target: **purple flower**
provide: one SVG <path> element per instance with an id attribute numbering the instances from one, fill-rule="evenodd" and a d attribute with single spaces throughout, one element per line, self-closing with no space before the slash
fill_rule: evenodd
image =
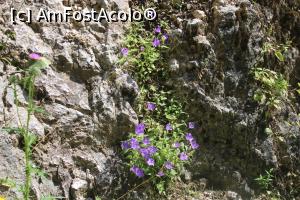
<path id="1" fill-rule="evenodd" d="M 154 111 L 155 110 L 156 106 L 154 103 L 148 102 L 147 103 L 147 109 L 151 111 Z"/>
<path id="2" fill-rule="evenodd" d="M 163 42 L 166 43 L 169 37 L 167 34 L 163 34 L 162 39 Z"/>
<path id="3" fill-rule="evenodd" d="M 150 147 L 147 147 L 149 154 L 152 155 L 156 153 L 157 152 L 157 148 L 153 146 L 148 146 Z"/>
<path id="4" fill-rule="evenodd" d="M 123 56 L 127 56 L 129 52 L 128 48 L 123 48 L 121 49 L 121 53 Z"/>
<path id="5" fill-rule="evenodd" d="M 169 131 L 173 130 L 173 129 L 170 123 L 168 123 L 165 127 L 166 130 Z"/>
<path id="6" fill-rule="evenodd" d="M 195 123 L 193 122 L 189 122 L 188 125 L 189 130 L 190 129 L 194 129 L 195 127 Z"/>
<path id="7" fill-rule="evenodd" d="M 173 145 L 174 148 L 178 148 L 182 145 L 178 142 L 175 142 Z"/>
<path id="8" fill-rule="evenodd" d="M 140 153 L 143 157 L 144 158 L 146 159 L 150 157 L 151 156 L 149 152 L 148 148 L 141 148 L 140 151 Z"/>
<path id="9" fill-rule="evenodd" d="M 135 127 L 135 133 L 138 135 L 144 134 L 145 126 L 145 124 L 141 123 L 139 125 L 138 123 Z"/>
<path id="10" fill-rule="evenodd" d="M 143 45 L 141 48 L 140 46 L 140 51 L 144 51 L 145 49 Z"/>
<path id="11" fill-rule="evenodd" d="M 161 33 L 161 27 L 158 25 L 154 30 L 154 32 L 158 34 Z"/>
<path id="12" fill-rule="evenodd" d="M 155 38 L 152 43 L 152 44 L 154 47 L 158 47 L 160 44 L 160 40 L 156 38 Z"/>
<path id="13" fill-rule="evenodd" d="M 157 148 L 153 146 L 150 146 L 146 148 L 141 148 L 139 151 L 142 156 L 146 159 L 150 158 L 149 157 L 157 152 Z"/>
<path id="14" fill-rule="evenodd" d="M 130 168 L 130 172 L 131 170 L 135 175 L 139 177 L 143 177 L 144 175 L 144 171 L 140 168 L 136 166 L 134 166 Z"/>
<path id="15" fill-rule="evenodd" d="M 167 169 L 171 170 L 173 168 L 173 164 L 171 162 L 167 161 L 167 163 L 166 161 L 164 165 Z"/>
<path id="16" fill-rule="evenodd" d="M 29 58 L 33 60 L 38 60 L 42 57 L 38 54 L 36 53 L 31 53 L 30 55 L 29 53 Z"/>
<path id="17" fill-rule="evenodd" d="M 192 140 L 191 142 L 190 140 L 190 144 L 192 148 L 193 149 L 198 149 L 199 148 L 199 144 L 194 140 Z"/>
<path id="18" fill-rule="evenodd" d="M 122 141 L 121 143 L 121 147 L 124 151 L 125 150 L 130 148 L 130 145 L 128 141 Z"/>
<path id="19" fill-rule="evenodd" d="M 147 164 L 147 165 L 152 166 L 156 165 L 155 164 L 155 160 L 153 158 L 149 158 L 146 160 Z"/>
<path id="20" fill-rule="evenodd" d="M 162 171 L 159 171 L 157 174 L 158 177 L 161 177 L 165 175 Z"/>
<path id="21" fill-rule="evenodd" d="M 146 145 L 150 145 L 150 141 L 149 138 L 145 137 L 143 140 L 143 144 Z"/>
<path id="22" fill-rule="evenodd" d="M 190 142 L 194 140 L 194 139 L 191 133 L 187 133 L 185 136 L 186 140 L 190 141 Z"/>
<path id="23" fill-rule="evenodd" d="M 139 149 L 140 148 L 138 140 L 135 138 L 131 138 L 130 141 L 130 145 L 132 149 Z"/>
<path id="24" fill-rule="evenodd" d="M 143 158 L 147 159 L 151 156 L 149 152 L 148 148 L 141 148 L 139 151 Z"/>
<path id="25" fill-rule="evenodd" d="M 188 155 L 185 153 L 184 152 L 180 153 L 180 157 L 179 155 L 180 159 L 180 160 L 184 161 L 188 160 Z"/>

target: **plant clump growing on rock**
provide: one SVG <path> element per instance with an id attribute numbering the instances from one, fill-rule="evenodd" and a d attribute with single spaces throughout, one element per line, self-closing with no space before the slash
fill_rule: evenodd
<path id="1" fill-rule="evenodd" d="M 135 126 L 134 132 L 128 134 L 128 140 L 122 141 L 121 146 L 124 151 L 127 158 L 130 171 L 140 178 L 147 177 L 153 182 L 160 194 L 164 193 L 167 186 L 170 181 L 179 176 L 185 164 L 189 163 L 195 150 L 199 148 L 199 145 L 191 133 L 196 127 L 194 122 L 187 123 L 188 115 L 184 112 L 183 103 L 177 99 L 173 91 L 166 86 L 165 82 L 169 75 L 169 70 L 165 62 L 165 56 L 167 53 L 169 38 L 164 25 L 154 27 L 153 30 L 148 31 L 140 24 L 135 24 L 129 32 L 124 42 L 124 46 L 121 50 L 121 56 L 120 63 L 125 69 L 129 69 L 140 87 L 140 91 L 136 106 L 140 119 L 140 123 Z"/>
<path id="2" fill-rule="evenodd" d="M 272 109 L 273 108 L 280 109 L 280 106 L 285 97 L 286 97 L 288 88 L 288 83 L 283 76 L 283 75 L 269 69 L 259 68 L 255 68 L 253 71 L 254 76 L 255 80 L 259 82 L 260 86 L 255 92 L 254 96 L 254 100 L 255 100 L 261 104 L 265 104 L 271 108 Z"/>
<path id="3" fill-rule="evenodd" d="M 272 183 L 274 177 L 272 173 L 273 173 L 273 169 L 269 169 L 271 170 L 266 171 L 266 174 L 265 175 L 261 175 L 257 178 L 255 179 L 258 183 L 264 190 L 268 190 Z"/>

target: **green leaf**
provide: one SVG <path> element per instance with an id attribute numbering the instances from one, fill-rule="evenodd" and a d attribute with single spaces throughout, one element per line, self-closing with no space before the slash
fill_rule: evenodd
<path id="1" fill-rule="evenodd" d="M 273 132 L 270 128 L 266 128 L 265 131 L 266 134 L 269 135 L 273 134 Z"/>
<path id="2" fill-rule="evenodd" d="M 25 131 L 24 130 L 23 128 L 15 127 L 5 127 L 1 129 L 0 130 L 5 131 L 10 134 L 13 133 L 17 133 L 21 135 L 23 135 L 21 134 Z"/>
<path id="3" fill-rule="evenodd" d="M 157 191 L 158 189 L 159 194 L 164 194 L 165 192 L 165 185 L 163 181 L 162 181 L 156 184 Z"/>
<path id="4" fill-rule="evenodd" d="M 280 51 L 275 51 L 275 55 L 279 61 L 283 62 L 285 59 L 283 55 Z"/>
<path id="5" fill-rule="evenodd" d="M 32 172 L 39 177 L 45 179 L 47 176 L 47 174 L 42 170 L 34 166 L 32 168 Z"/>
<path id="6" fill-rule="evenodd" d="M 8 188 L 15 188 L 16 186 L 16 182 L 14 180 L 7 178 L 3 179 L 0 179 L 0 185 Z"/>

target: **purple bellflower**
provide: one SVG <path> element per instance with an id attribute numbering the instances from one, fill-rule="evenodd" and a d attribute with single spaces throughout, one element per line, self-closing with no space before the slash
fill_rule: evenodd
<path id="1" fill-rule="evenodd" d="M 170 162 L 169 161 L 165 162 L 164 166 L 165 164 L 166 169 L 170 169 L 169 170 L 173 169 L 173 164 Z"/>
<path id="2" fill-rule="evenodd" d="M 166 130 L 169 131 L 173 130 L 172 126 L 169 122 L 165 127 Z"/>
<path id="3" fill-rule="evenodd" d="M 122 141 L 121 143 L 121 147 L 124 151 L 125 150 L 130 148 L 130 145 L 128 141 Z"/>
<path id="4" fill-rule="evenodd" d="M 189 122 L 188 125 L 189 130 L 190 129 L 194 129 L 195 127 L 195 123 L 193 122 Z"/>
<path id="5" fill-rule="evenodd" d="M 154 111 L 156 107 L 157 106 L 153 103 L 149 102 L 147 102 L 147 110 L 152 111 Z"/>
<path id="6" fill-rule="evenodd" d="M 162 171 L 159 171 L 157 174 L 158 177 L 161 177 L 165 175 Z"/>
<path id="7" fill-rule="evenodd" d="M 146 161 L 147 165 L 152 166 L 156 165 L 155 164 L 155 160 L 152 158 L 148 158 Z"/>
<path id="8" fill-rule="evenodd" d="M 145 124 L 143 123 L 139 123 L 141 124 L 137 124 L 135 127 L 135 132 L 137 135 L 141 135 L 144 134 L 145 128 Z"/>
<path id="9" fill-rule="evenodd" d="M 191 133 L 187 133 L 185 136 L 186 140 L 190 141 L 190 142 L 194 140 L 194 139 Z"/>
<path id="10" fill-rule="evenodd" d="M 172 146 L 175 148 L 178 148 L 182 145 L 178 142 L 175 142 Z"/>
<path id="11" fill-rule="evenodd" d="M 192 148 L 193 149 L 198 149 L 199 148 L 199 144 L 194 140 L 192 140 L 191 142 L 190 140 L 190 144 Z"/>
<path id="12" fill-rule="evenodd" d="M 136 149 L 135 150 L 140 148 L 138 140 L 135 138 L 131 138 L 130 141 L 130 146 L 132 149 Z"/>
<path id="13" fill-rule="evenodd" d="M 154 47 L 158 47 L 160 44 L 160 40 L 156 38 L 155 38 L 152 43 L 152 44 Z"/>
<path id="14" fill-rule="evenodd" d="M 148 137 L 145 137 L 143 140 L 143 144 L 146 145 L 150 145 L 150 141 Z"/>
<path id="15" fill-rule="evenodd" d="M 188 160 L 188 155 L 186 153 L 182 152 L 182 154 L 181 152 L 179 156 L 180 160 L 184 161 Z"/>
<path id="16" fill-rule="evenodd" d="M 121 49 L 121 53 L 123 56 L 127 56 L 129 52 L 128 48 L 123 48 Z"/>
<path id="17" fill-rule="evenodd" d="M 155 33 L 157 34 L 161 33 L 161 27 L 158 25 L 154 30 Z"/>
<path id="18" fill-rule="evenodd" d="M 142 177 L 144 176 L 144 171 L 140 168 L 136 166 L 134 166 L 130 168 L 130 172 L 131 170 L 136 176 L 141 178 Z"/>

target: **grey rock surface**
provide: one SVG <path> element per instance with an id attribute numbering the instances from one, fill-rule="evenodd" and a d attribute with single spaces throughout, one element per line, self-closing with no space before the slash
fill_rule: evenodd
<path id="1" fill-rule="evenodd" d="M 26 119 L 27 92 L 18 85 L 17 90 L 20 107 L 17 111 L 12 87 L 9 83 L 9 76 L 17 71 L 13 64 L 22 67 L 27 66 L 27 55 L 32 52 L 39 52 L 53 63 L 42 72 L 35 85 L 37 90 L 36 103 L 43 106 L 48 115 L 33 115 L 29 128 L 40 138 L 34 149 L 34 163 L 48 174 L 46 179 L 34 178 L 32 188 L 33 199 L 39 200 L 46 195 L 60 196 L 73 200 L 94 199 L 97 194 L 104 199 L 117 198 L 129 190 L 136 180 L 132 180 L 122 160 L 119 146 L 120 142 L 138 121 L 138 117 L 133 108 L 135 100 L 139 92 L 139 87 L 129 73 L 117 68 L 118 50 L 128 24 L 124 23 L 35 23 L 30 24 L 20 23 L 13 25 L 9 23 L 9 3 L 0 4 L 0 38 L 11 50 L 0 54 L 14 59 L 11 65 L 0 59 L 0 178 L 10 178 L 20 184 L 24 182 L 24 164 L 21 138 L 14 134 L 8 134 L 1 129 L 5 127 L 15 127 Z M 200 188 L 198 197 L 184 197 L 190 199 L 253 199 L 258 188 L 254 180 L 266 169 L 273 168 L 293 170 L 299 173 L 300 141 L 299 127 L 293 124 L 287 125 L 286 120 L 299 124 L 297 101 L 291 96 L 275 118 L 274 123 L 280 136 L 275 139 L 271 136 L 263 134 L 267 122 L 263 120 L 264 110 L 253 101 L 253 81 L 249 75 L 250 70 L 255 66 L 266 34 L 266 26 L 269 22 L 276 25 L 277 38 L 284 39 L 283 29 L 288 32 L 291 38 L 295 38 L 295 45 L 286 55 L 288 67 L 283 67 L 279 70 L 288 77 L 291 85 L 296 85 L 300 80 L 300 34 L 299 30 L 300 18 L 290 14 L 289 8 L 300 6 L 296 1 L 278 5 L 272 1 L 225 0 L 188 2 L 189 15 L 174 15 L 176 26 L 169 31 L 177 46 L 170 55 L 169 66 L 172 70 L 172 76 L 168 82 L 169 86 L 174 88 L 178 96 L 189 101 L 186 109 L 192 120 L 198 123 L 198 131 L 193 133 L 201 145 L 201 149 L 184 173 L 185 182 L 198 184 Z M 129 9 L 129 1 L 118 0 L 79 1 L 79 7 L 88 4 L 109 9 L 116 8 L 124 10 Z M 30 7 L 36 13 L 41 6 L 57 10 L 63 10 L 67 3 L 58 0 L 46 0 L 44 5 L 27 2 L 25 7 Z M 11 199 L 20 198 L 20 192 L 15 189 L 0 188 L 0 192 Z M 127 199 L 152 199 L 143 189 L 134 192 Z M 269 58 L 266 67 L 272 68 L 276 60 Z M 21 2 L 17 1 L 12 4 L 16 7 L 21 7 Z M 279 174 L 284 177 L 292 177 L 292 174 Z M 14 39 L 9 33 L 15 33 Z M 294 181 L 288 178 L 294 184 L 300 184 Z M 279 13 L 286 17 L 280 18 Z"/>

